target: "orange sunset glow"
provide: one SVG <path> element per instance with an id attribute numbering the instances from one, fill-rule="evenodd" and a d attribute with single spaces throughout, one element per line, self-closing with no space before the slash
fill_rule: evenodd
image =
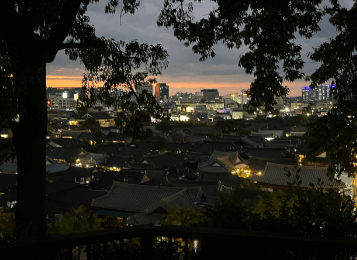
<path id="1" fill-rule="evenodd" d="M 235 93 L 239 93 L 243 89 L 249 90 L 250 82 L 193 82 L 174 82 L 159 80 L 158 78 L 158 82 L 168 83 L 167 84 L 170 88 L 170 96 L 178 92 L 187 92 L 191 93 L 200 92 L 201 89 L 210 88 L 218 89 L 220 95 L 225 95 Z M 64 76 L 48 75 L 46 80 L 47 84 L 47 87 L 60 88 L 73 88 L 75 87 L 80 88 L 82 83 L 82 76 Z M 301 87 L 309 85 L 305 82 L 288 82 L 284 83 L 290 88 L 289 96 L 301 96 Z"/>

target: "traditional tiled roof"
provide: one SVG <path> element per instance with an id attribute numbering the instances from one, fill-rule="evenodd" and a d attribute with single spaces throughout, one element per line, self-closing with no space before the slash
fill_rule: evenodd
<path id="1" fill-rule="evenodd" d="M 267 141 L 265 145 L 268 147 L 272 147 L 281 148 L 287 147 L 292 145 L 291 140 L 281 140 L 275 139 L 273 140 L 272 140 L 268 142 Z"/>
<path id="2" fill-rule="evenodd" d="M 55 174 L 55 176 L 59 176 L 66 180 L 73 182 L 79 182 L 80 180 L 80 178 L 85 178 L 90 177 L 90 178 L 95 174 L 93 168 L 83 168 L 75 167 L 71 166 L 65 171 L 58 173 Z"/>
<path id="3" fill-rule="evenodd" d="M 122 133 L 109 132 L 107 136 L 106 134 L 106 140 L 109 141 L 118 141 L 125 142 L 127 140 L 127 136 L 126 138 Z"/>
<path id="4" fill-rule="evenodd" d="M 187 138 L 187 142 L 190 143 L 199 143 L 205 141 L 210 141 L 211 139 L 209 137 L 205 136 L 194 135 L 192 136 L 188 136 Z"/>
<path id="5" fill-rule="evenodd" d="M 168 173 L 166 170 L 158 169 L 148 169 L 144 171 L 151 180 L 156 180 L 154 181 L 159 182 L 161 183 L 165 181 Z"/>
<path id="6" fill-rule="evenodd" d="M 284 130 L 280 130 L 273 129 L 269 130 L 258 130 L 257 134 L 260 135 L 265 136 L 269 136 L 282 138 L 284 134 Z"/>
<path id="7" fill-rule="evenodd" d="M 161 213 L 167 212 L 174 207 L 177 206 L 184 209 L 192 208 L 196 208 L 196 206 L 186 192 L 184 190 L 177 193 L 170 197 L 163 199 L 159 201 L 150 208 L 140 213 L 133 215 L 128 218 L 127 223 L 131 225 L 156 224 L 160 223 L 164 214 Z"/>
<path id="8" fill-rule="evenodd" d="M 76 205 L 84 204 L 89 205 L 93 199 L 100 197 L 107 193 L 106 191 L 102 190 L 94 189 L 88 186 L 84 185 L 77 185 L 75 187 L 60 191 L 50 194 L 47 196 L 48 200 L 55 201 L 63 202 L 71 204 Z"/>
<path id="9" fill-rule="evenodd" d="M 203 162 L 199 163 L 198 166 L 198 170 L 200 171 L 213 172 L 227 172 L 229 173 L 238 166 L 238 165 L 243 163 L 243 162 L 238 153 L 239 152 L 222 152 L 214 150 L 208 161 Z"/>
<path id="10" fill-rule="evenodd" d="M 141 161 L 146 155 L 151 154 L 150 151 L 150 149 L 143 149 L 137 148 L 123 147 L 115 153 L 115 155 L 124 156 L 132 156 L 137 161 Z"/>
<path id="11" fill-rule="evenodd" d="M 233 175 L 229 173 L 216 173 L 201 171 L 198 178 L 199 181 L 220 181 L 222 185 L 229 187 L 239 187 L 241 186 L 241 182 L 239 177 L 237 175 Z"/>
<path id="12" fill-rule="evenodd" d="M 205 153 L 197 152 L 188 151 L 185 155 L 185 157 L 191 160 L 191 159 L 193 160 L 197 160 L 199 162 L 207 161 L 209 158 L 209 154 Z"/>
<path id="13" fill-rule="evenodd" d="M 135 163 L 130 163 L 129 166 L 130 169 L 140 170 L 155 169 L 157 168 L 152 164 L 140 163 L 133 162 Z"/>
<path id="14" fill-rule="evenodd" d="M 201 187 L 202 190 L 205 196 L 215 197 L 218 198 L 219 196 L 218 190 L 219 186 L 219 182 L 218 180 L 212 181 L 206 181 L 188 180 L 184 180 L 170 179 L 167 184 L 171 186 L 178 187 Z"/>
<path id="15" fill-rule="evenodd" d="M 180 150 L 184 152 L 189 148 L 191 144 L 187 143 L 166 143 L 166 147 L 168 151 L 174 152 Z"/>
<path id="16" fill-rule="evenodd" d="M 190 151 L 193 152 L 206 153 L 208 154 L 213 152 L 214 150 L 227 152 L 231 151 L 235 151 L 239 149 L 238 148 L 234 143 L 230 141 L 226 142 L 205 141 L 204 141 L 203 142 L 200 147 L 197 148 Z"/>
<path id="17" fill-rule="evenodd" d="M 57 192 L 64 191 L 76 187 L 81 184 L 59 178 L 53 178 L 53 176 L 49 176 L 45 179 L 47 179 L 46 186 L 46 191 L 47 195 L 53 194 Z"/>
<path id="18" fill-rule="evenodd" d="M 110 167 L 114 167 L 121 168 L 127 166 L 133 158 L 134 157 L 128 156 L 112 156 L 105 161 L 101 163 L 99 163 L 99 166 Z"/>
<path id="19" fill-rule="evenodd" d="M 296 177 L 294 166 L 271 163 L 267 162 L 263 175 L 259 176 L 258 175 L 249 177 L 250 180 L 255 181 L 262 184 L 284 186 L 288 186 L 288 182 L 292 183 Z M 327 175 L 327 167 L 317 167 L 301 166 L 296 169 L 300 169 L 299 170 L 298 174 L 301 181 L 300 187 L 310 187 L 310 184 L 314 184 L 317 187 L 320 179 L 322 188 L 341 188 L 345 186 L 345 183 L 334 180 L 330 181 Z M 286 176 L 289 171 L 291 174 L 290 176 Z"/>
<path id="20" fill-rule="evenodd" d="M 196 189 L 192 188 L 189 189 L 185 188 L 149 186 L 119 183 L 114 181 L 113 185 L 107 195 L 97 198 L 92 201 L 91 205 L 95 207 L 120 211 L 135 212 L 140 212 L 150 208 L 155 205 L 161 200 L 175 195 L 181 192 L 186 193 L 193 203 L 196 199 L 200 199 L 201 190 L 197 188 Z"/>
<path id="21" fill-rule="evenodd" d="M 86 141 L 93 140 L 96 133 L 94 132 L 82 132 L 78 137 L 78 139 L 82 141 Z"/>
<path id="22" fill-rule="evenodd" d="M 83 151 L 81 148 L 58 148 L 50 147 L 52 148 L 47 148 L 46 152 L 48 157 L 54 160 L 60 160 L 77 159 L 79 156 Z"/>
<path id="23" fill-rule="evenodd" d="M 176 164 L 183 164 L 185 156 L 184 155 L 174 154 L 170 152 L 162 154 L 149 155 L 143 158 L 144 159 L 140 162 L 146 161 L 150 164 L 152 164 L 156 167 L 154 168 L 166 168 L 172 166 L 173 166 Z"/>
<path id="24" fill-rule="evenodd" d="M 65 163 L 52 163 L 50 164 L 46 164 L 46 173 L 50 173 L 61 172 L 66 171 L 70 166 L 69 164 Z"/>
<path id="25" fill-rule="evenodd" d="M 118 152 L 120 148 L 121 148 L 126 145 L 123 143 L 104 143 L 99 147 L 98 152 L 104 153 L 109 156 L 113 156 L 116 152 Z"/>
<path id="26" fill-rule="evenodd" d="M 11 161 L 9 161 L 5 162 L 0 165 L 0 171 L 4 173 L 16 173 L 17 171 L 17 162 L 16 157 L 14 161 L 9 160 Z"/>
<path id="27" fill-rule="evenodd" d="M 51 139 L 51 143 L 52 142 L 58 145 L 59 145 L 64 148 L 68 148 L 78 145 L 78 142 L 76 138 L 58 138 L 56 139 Z"/>
<path id="28" fill-rule="evenodd" d="M 207 135 L 219 132 L 214 128 L 216 127 L 212 126 L 206 126 L 198 125 L 194 125 L 189 128 L 188 129 L 193 133 L 191 134 L 196 134 Z"/>
<path id="29" fill-rule="evenodd" d="M 259 171 L 263 172 L 266 166 L 267 161 L 268 162 L 280 164 L 291 165 L 297 165 L 297 162 L 295 158 L 266 158 L 252 157 L 251 159 L 250 157 L 248 164 L 251 169 L 255 171 Z"/>
<path id="30" fill-rule="evenodd" d="M 215 165 L 210 166 L 206 166 L 198 168 L 199 173 L 200 172 L 213 173 L 219 173 L 230 174 L 231 171 L 223 164 L 219 162 L 217 162 L 213 164 Z"/>
<path id="31" fill-rule="evenodd" d="M 277 159 L 278 158 L 282 158 L 285 150 L 284 148 L 277 147 L 279 148 L 273 147 L 274 148 L 267 147 L 257 148 L 247 147 L 241 152 L 247 155 L 252 157 L 267 158 L 273 158 Z"/>
<path id="32" fill-rule="evenodd" d="M 140 184 L 142 183 L 150 180 L 148 176 L 140 171 L 126 171 L 124 170 L 119 172 L 113 171 L 106 171 L 102 176 L 96 185 L 94 186 L 108 190 L 112 187 L 114 181 L 119 182 L 131 184 Z"/>
<path id="33" fill-rule="evenodd" d="M 258 142 L 247 136 L 243 137 L 242 136 L 242 141 L 243 141 L 254 147 L 259 147 L 263 145 L 263 143 L 262 142 Z"/>

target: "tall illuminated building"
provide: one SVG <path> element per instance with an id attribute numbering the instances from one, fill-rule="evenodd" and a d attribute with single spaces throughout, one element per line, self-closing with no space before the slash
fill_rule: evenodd
<path id="1" fill-rule="evenodd" d="M 169 96 L 169 86 L 164 83 L 157 83 L 155 86 L 155 96 L 157 101 L 159 102 L 161 101 L 166 102 L 168 100 Z"/>
<path id="2" fill-rule="evenodd" d="M 333 88 L 336 88 L 336 86 L 334 85 L 327 84 L 323 86 L 317 86 L 317 87 L 313 89 L 309 86 L 302 87 L 302 98 L 303 102 L 314 101 L 322 101 L 326 100 L 331 99 L 332 91 Z"/>

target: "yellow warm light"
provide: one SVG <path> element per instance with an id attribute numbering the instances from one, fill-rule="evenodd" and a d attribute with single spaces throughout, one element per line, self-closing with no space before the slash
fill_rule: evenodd
<path id="1" fill-rule="evenodd" d="M 194 110 L 194 108 L 192 107 L 187 107 L 186 110 L 188 112 L 193 112 Z"/>
<path id="2" fill-rule="evenodd" d="M 8 134 L 1 134 L 1 138 L 8 138 Z"/>

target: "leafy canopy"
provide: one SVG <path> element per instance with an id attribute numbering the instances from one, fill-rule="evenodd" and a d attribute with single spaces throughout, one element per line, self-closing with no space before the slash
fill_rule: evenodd
<path id="1" fill-rule="evenodd" d="M 192 1 L 174 0 L 164 0 L 164 7 L 157 21 L 158 26 L 172 27 L 176 38 L 184 42 L 185 47 L 192 45 L 193 52 L 199 54 L 202 61 L 216 55 L 214 47 L 218 42 L 222 42 L 229 48 L 236 48 L 247 47 L 248 51 L 239 57 L 238 66 L 243 67 L 246 73 L 255 75 L 249 91 L 251 96 L 250 107 L 265 106 L 269 111 L 274 103 L 274 96 L 286 96 L 289 91 L 287 87 L 283 85 L 283 80 L 292 81 L 304 78 L 305 74 L 301 70 L 304 64 L 301 55 L 302 46 L 295 41 L 297 34 L 306 38 L 311 38 L 320 28 L 318 24 L 325 12 L 319 6 L 323 0 L 301 1 L 267 1 L 263 0 L 249 1 L 245 0 L 241 1 L 228 0 L 224 1 L 214 0 L 216 6 L 206 17 L 195 22 L 193 2 L 201 2 L 200 0 Z"/>

